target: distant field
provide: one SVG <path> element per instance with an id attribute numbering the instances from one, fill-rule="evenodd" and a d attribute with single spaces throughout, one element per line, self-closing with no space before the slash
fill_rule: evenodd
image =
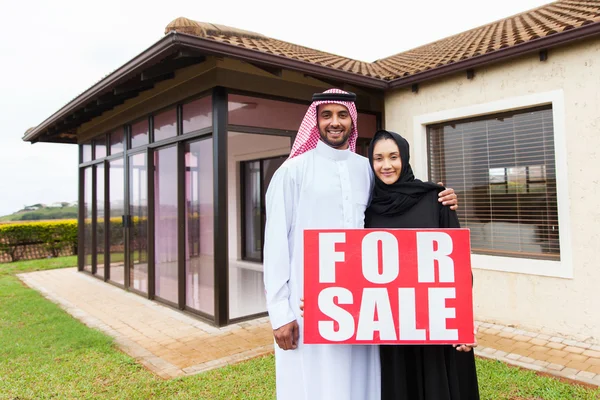
<path id="1" fill-rule="evenodd" d="M 0 223 L 5 222 L 30 221 L 50 220 L 65 219 L 72 219 L 77 218 L 78 212 L 78 208 L 74 206 L 72 207 L 48 207 L 33 211 L 18 212 L 10 215 L 0 217 Z"/>

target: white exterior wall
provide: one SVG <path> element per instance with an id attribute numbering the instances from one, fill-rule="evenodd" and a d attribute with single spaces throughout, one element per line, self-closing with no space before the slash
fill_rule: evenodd
<path id="1" fill-rule="evenodd" d="M 549 50 L 549 59 L 543 62 L 534 54 L 475 70 L 475 78 L 469 81 L 463 73 L 420 84 L 418 94 L 407 88 L 387 93 L 385 101 L 385 129 L 401 133 L 411 144 L 411 163 L 417 177 L 427 178 L 427 162 L 425 125 L 433 123 L 551 103 L 553 107 L 561 254 L 561 262 L 474 255 L 472 261 L 474 270 L 475 312 L 476 319 L 568 336 L 593 343 L 600 343 L 600 208 L 597 204 L 600 200 L 600 129 L 600 40 L 596 39 Z"/>

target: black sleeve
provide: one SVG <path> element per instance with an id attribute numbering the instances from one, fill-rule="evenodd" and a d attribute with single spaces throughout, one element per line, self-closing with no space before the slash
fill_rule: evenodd
<path id="1" fill-rule="evenodd" d="M 456 211 L 452 210 L 447 206 L 441 206 L 440 211 L 440 228 L 460 228 L 460 223 Z M 472 287 L 473 285 L 473 274 L 471 271 L 472 279 Z"/>
<path id="2" fill-rule="evenodd" d="M 439 224 L 440 228 L 460 228 L 460 223 L 456 211 L 451 210 L 449 206 L 444 206 L 440 204 L 440 209 L 439 213 L 440 217 Z"/>

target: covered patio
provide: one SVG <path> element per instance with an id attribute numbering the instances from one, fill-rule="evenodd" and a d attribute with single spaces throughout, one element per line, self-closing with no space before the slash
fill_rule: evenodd
<path id="1" fill-rule="evenodd" d="M 370 137 L 382 123 L 383 99 L 382 80 L 350 71 L 341 71 L 302 60 L 285 57 L 257 52 L 246 46 L 237 47 L 207 39 L 207 35 L 252 39 L 276 48 L 280 42 L 238 29 L 199 23 L 180 18 L 167 27 L 164 38 L 86 91 L 27 134 L 24 139 L 33 142 L 63 142 L 77 144 L 80 150 L 79 177 L 79 270 L 118 287 L 185 312 L 218 327 L 266 316 L 262 266 L 262 247 L 265 219 L 265 193 L 273 172 L 285 161 L 313 93 L 336 86 L 358 93 L 359 131 L 366 135 L 359 139 L 359 151 L 365 151 Z M 303 57 L 321 57 L 327 54 L 316 51 Z"/>

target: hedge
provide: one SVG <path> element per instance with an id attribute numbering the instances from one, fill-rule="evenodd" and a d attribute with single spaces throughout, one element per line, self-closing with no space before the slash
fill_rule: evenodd
<path id="1" fill-rule="evenodd" d="M 65 220 L 41 222 L 29 222 L 0 224 L 0 253 L 4 253 L 8 255 L 11 261 L 17 261 L 23 258 L 30 246 L 42 247 L 49 255 L 55 257 L 67 250 L 72 254 L 77 254 L 77 220 Z"/>
<path id="2" fill-rule="evenodd" d="M 76 218 L 67 220 L 62 220 L 38 222 L 19 222 L 0 224 L 0 262 L 4 260 L 17 261 L 23 259 L 43 258 L 49 256 L 56 257 L 60 255 L 77 254 L 78 241 L 77 222 Z M 114 217 L 109 219 L 109 247 L 122 245 L 124 238 L 123 223 L 121 217 Z M 133 237 L 146 237 L 148 228 L 146 217 L 131 217 Z M 91 219 L 85 219 L 83 230 L 86 248 L 91 248 Z M 96 227 L 98 240 L 101 246 L 101 239 L 104 235 L 104 218 L 98 218 Z M 190 215 L 192 220 L 198 221 L 199 217 L 197 213 Z M 144 243 L 140 243 L 139 247 L 144 247 Z"/>

